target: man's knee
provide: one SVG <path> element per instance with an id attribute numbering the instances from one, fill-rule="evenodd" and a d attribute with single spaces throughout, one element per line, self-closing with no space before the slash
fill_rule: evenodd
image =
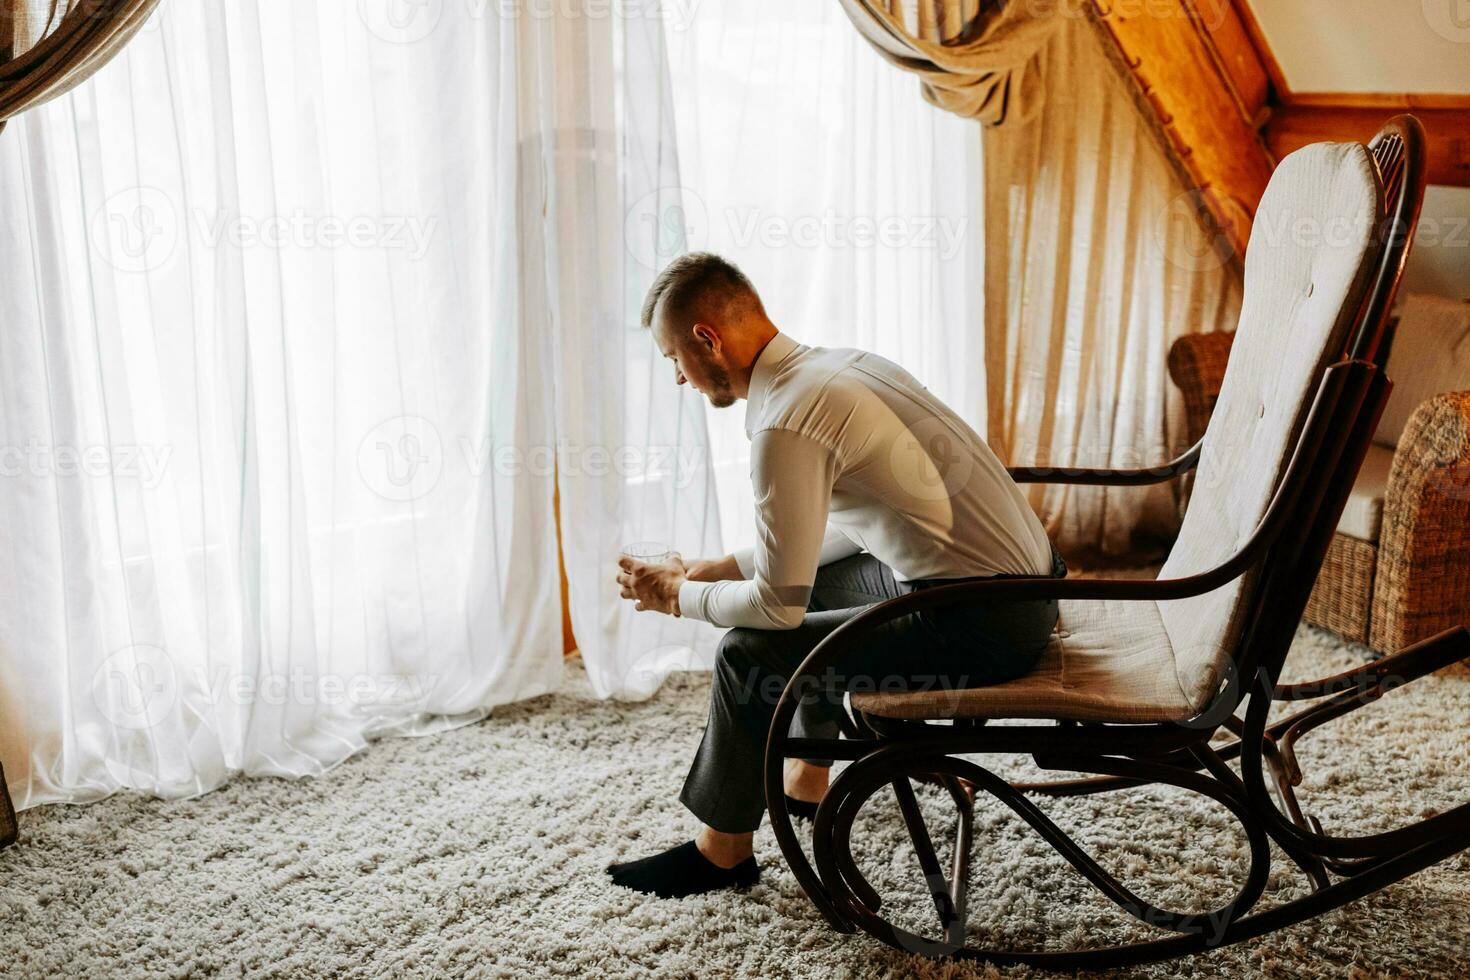
<path id="1" fill-rule="evenodd" d="M 758 646 L 762 641 L 762 631 L 750 628 L 736 627 L 728 630 L 721 639 L 717 648 L 716 671 L 722 674 L 733 670 L 742 674 L 758 664 L 757 652 Z"/>
<path id="2" fill-rule="evenodd" d="M 736 703 L 748 707 L 758 703 L 768 710 L 772 710 L 785 686 L 785 678 L 768 667 L 762 654 L 764 645 L 769 642 L 770 631 L 737 627 L 727 631 L 718 645 L 715 669 L 715 681 L 717 690 Z"/>

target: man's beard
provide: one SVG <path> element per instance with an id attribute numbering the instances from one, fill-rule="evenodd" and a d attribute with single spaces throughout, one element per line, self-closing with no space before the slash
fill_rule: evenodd
<path id="1" fill-rule="evenodd" d="M 707 382 L 712 390 L 707 396 L 712 406 L 716 408 L 723 408 L 732 406 L 737 400 L 732 390 L 728 371 L 721 366 L 706 360 L 701 361 L 707 377 Z"/>

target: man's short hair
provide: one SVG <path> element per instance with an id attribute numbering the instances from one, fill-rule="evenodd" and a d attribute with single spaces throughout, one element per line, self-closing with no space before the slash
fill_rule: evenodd
<path id="1" fill-rule="evenodd" d="M 644 301 L 641 317 L 643 327 L 651 328 L 656 309 L 662 301 L 665 314 L 679 321 L 696 322 L 701 320 L 719 322 L 748 311 L 737 308 L 744 305 L 750 311 L 763 313 L 763 307 L 750 279 L 732 263 L 715 254 L 707 252 L 691 252 L 676 258 L 657 276 Z"/>

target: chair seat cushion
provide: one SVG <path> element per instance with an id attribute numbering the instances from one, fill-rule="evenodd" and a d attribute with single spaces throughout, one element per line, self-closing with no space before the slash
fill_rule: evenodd
<path id="1" fill-rule="evenodd" d="M 1388 480 L 1394 456 L 1393 448 L 1372 444 L 1369 448 L 1337 527 L 1338 532 L 1371 543 L 1378 541 Z"/>
<path id="2" fill-rule="evenodd" d="M 1022 678 L 986 687 L 904 693 L 854 694 L 851 701 L 855 709 L 878 716 L 903 719 L 983 718 L 1060 719 L 1095 722 L 1140 723 L 1184 720 L 1198 714 L 1179 684 L 1174 651 L 1154 601 L 1062 600 L 1055 634 L 1034 670 Z"/>

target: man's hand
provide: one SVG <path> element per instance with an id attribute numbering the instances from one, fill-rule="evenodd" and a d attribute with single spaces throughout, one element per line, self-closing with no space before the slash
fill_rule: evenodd
<path id="1" fill-rule="evenodd" d="M 621 597 L 635 601 L 635 609 L 639 611 L 656 611 L 675 616 L 680 616 L 678 601 L 679 588 L 688 577 L 683 561 L 676 557 L 668 564 L 649 564 L 624 556 L 619 559 L 620 572 L 617 577 Z"/>
<path id="2" fill-rule="evenodd" d="M 702 560 L 691 562 L 686 566 L 687 578 L 692 581 L 706 582 L 743 580 L 743 576 L 733 554 L 722 558 Z"/>

